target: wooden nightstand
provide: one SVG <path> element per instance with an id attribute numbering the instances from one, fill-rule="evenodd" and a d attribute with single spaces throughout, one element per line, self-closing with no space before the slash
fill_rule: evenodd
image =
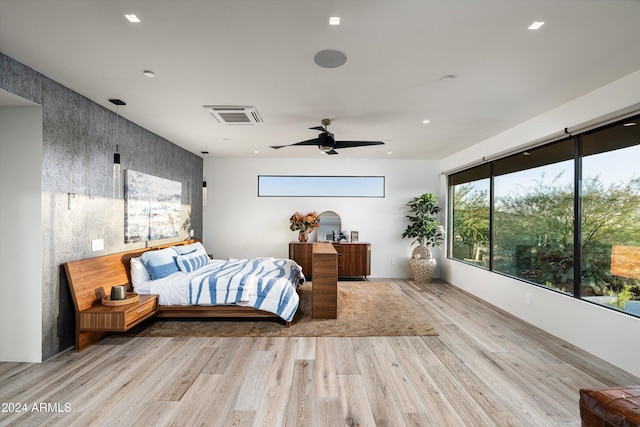
<path id="1" fill-rule="evenodd" d="M 94 302 L 90 308 L 79 311 L 77 320 L 79 331 L 98 331 L 123 332 L 127 330 L 148 318 L 156 314 L 158 305 L 158 295 L 140 295 L 138 302 L 120 306 L 103 306 L 100 300 Z"/>
<path id="2" fill-rule="evenodd" d="M 158 295 L 140 295 L 139 300 L 131 304 L 119 306 L 106 306 L 102 305 L 101 299 L 95 300 L 86 308 L 76 311 L 76 351 L 82 351 L 96 342 L 101 338 L 112 332 L 123 332 L 156 314 L 158 307 Z"/>

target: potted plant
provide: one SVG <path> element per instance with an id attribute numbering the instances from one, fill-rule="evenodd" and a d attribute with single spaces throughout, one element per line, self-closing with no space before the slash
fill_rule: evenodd
<path id="1" fill-rule="evenodd" d="M 430 193 L 426 193 L 422 195 L 414 198 L 406 204 L 409 208 L 411 212 L 406 218 L 410 221 L 401 237 L 406 238 L 415 239 L 411 244 L 419 244 L 413 251 L 409 263 L 414 280 L 418 282 L 430 282 L 437 263 L 429 251 L 429 246 L 433 247 L 438 246 L 443 242 L 444 236 L 444 232 L 443 228 L 435 217 L 440 211 L 436 196 Z"/>

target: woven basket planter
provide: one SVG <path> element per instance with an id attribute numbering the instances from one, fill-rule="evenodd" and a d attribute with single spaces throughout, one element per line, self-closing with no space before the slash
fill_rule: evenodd
<path id="1" fill-rule="evenodd" d="M 412 258 L 409 259 L 409 265 L 415 282 L 430 283 L 437 264 L 436 259 L 432 257 L 428 248 L 424 246 L 419 246 L 413 249 Z"/>

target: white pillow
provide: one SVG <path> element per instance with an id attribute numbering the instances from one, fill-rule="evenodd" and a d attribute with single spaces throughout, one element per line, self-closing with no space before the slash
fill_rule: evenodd
<path id="1" fill-rule="evenodd" d="M 179 254 L 176 250 L 174 246 L 171 246 L 166 248 L 157 250 L 148 250 L 141 255 L 141 260 L 153 280 L 156 280 L 162 278 L 179 271 L 179 269 L 175 259 Z"/>
<path id="2" fill-rule="evenodd" d="M 151 278 L 148 271 L 142 262 L 140 257 L 130 258 L 130 266 L 131 282 L 134 287 L 138 284 L 140 284 L 151 280 Z"/>

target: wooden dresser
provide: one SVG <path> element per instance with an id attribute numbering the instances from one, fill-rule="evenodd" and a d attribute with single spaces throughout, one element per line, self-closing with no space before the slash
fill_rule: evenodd
<path id="1" fill-rule="evenodd" d="M 365 278 L 371 274 L 371 245 L 368 243 L 341 243 L 333 242 L 332 244 L 338 256 L 338 276 L 341 278 L 347 278 L 351 277 L 356 278 Z M 313 275 L 312 257 L 313 247 L 313 243 L 290 242 L 289 247 L 289 258 L 293 260 L 300 265 L 306 278 L 311 279 Z"/>

